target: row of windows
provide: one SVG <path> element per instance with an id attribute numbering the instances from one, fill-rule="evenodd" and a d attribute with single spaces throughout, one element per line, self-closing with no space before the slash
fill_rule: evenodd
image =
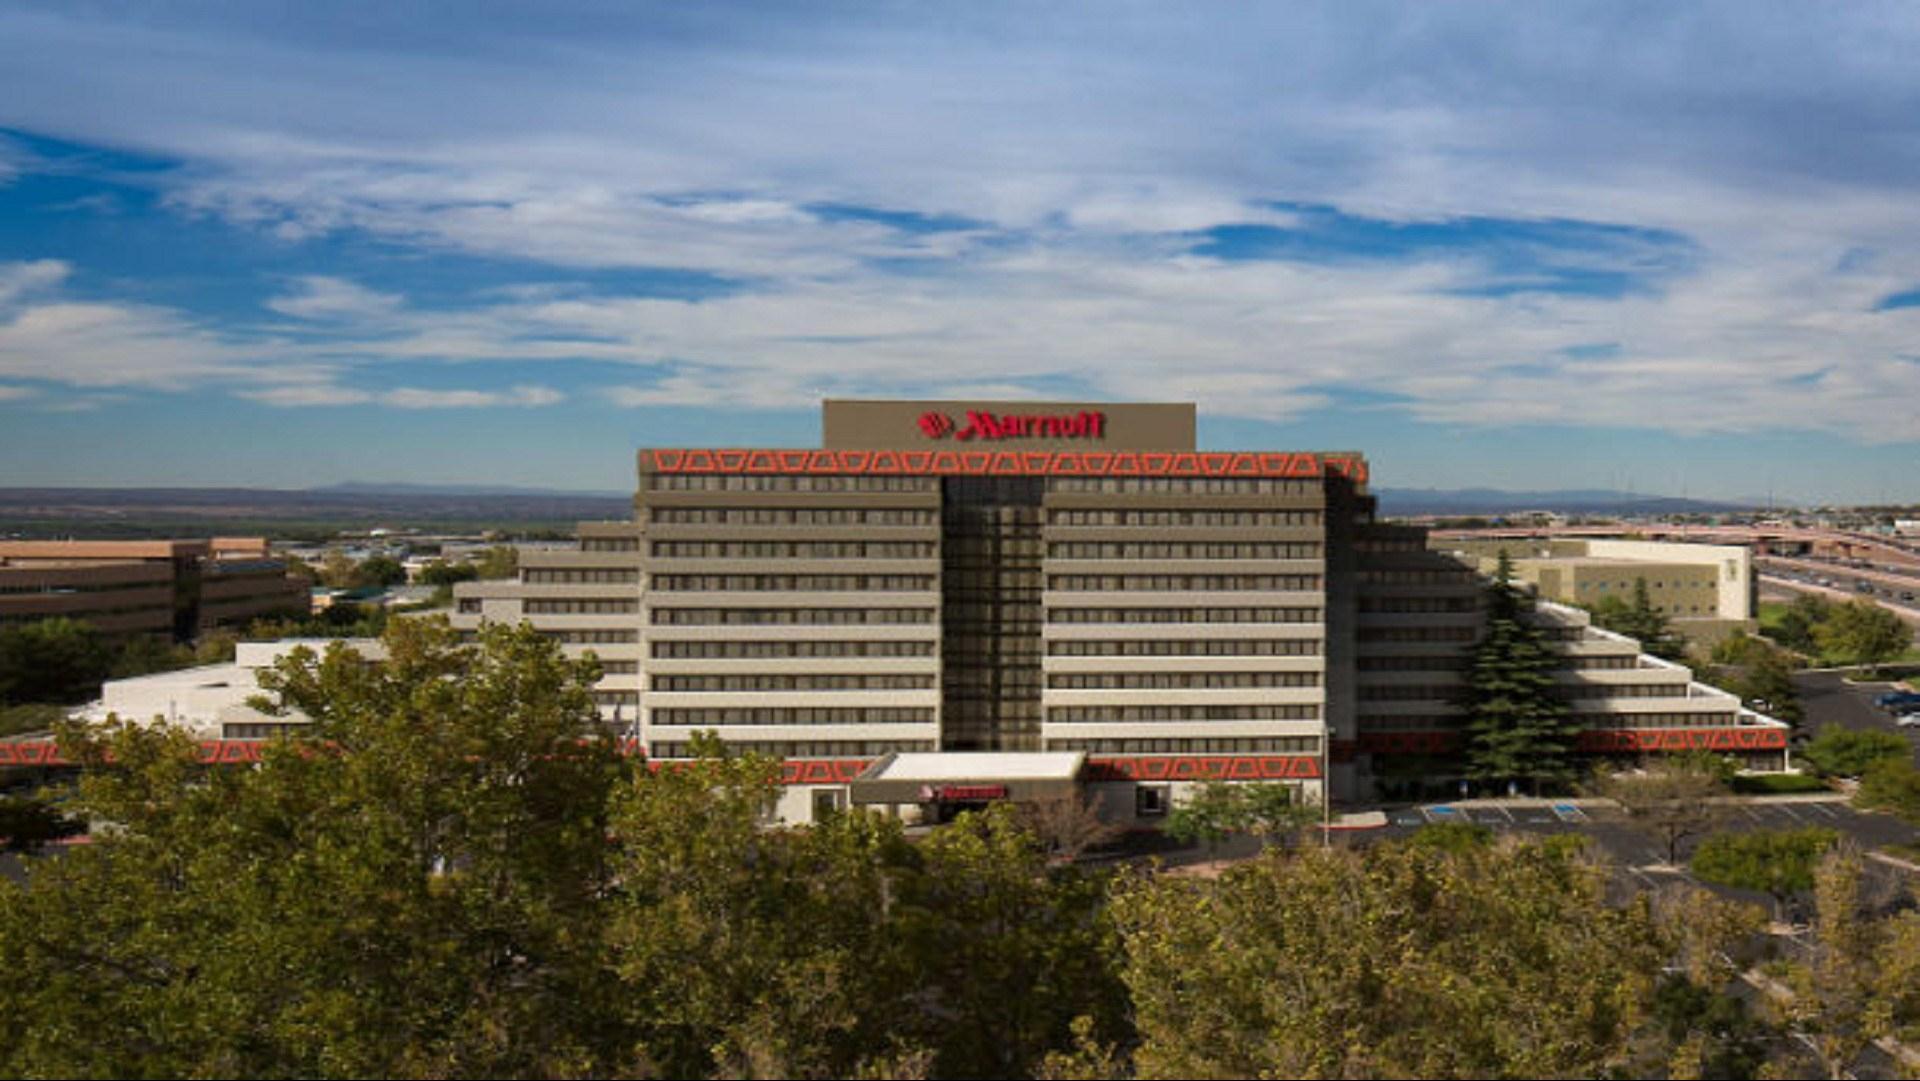
<path id="1" fill-rule="evenodd" d="M 1322 588 L 1323 580 L 1321 575 L 1267 575 L 1259 574 L 1237 575 L 1209 574 L 1161 575 L 1114 575 L 1058 574 L 1048 576 L 1048 589 L 1059 591 L 1316 591 Z"/>
<path id="2" fill-rule="evenodd" d="M 1559 667 L 1576 670 L 1611 670 L 1631 669 L 1639 666 L 1637 657 L 1629 655 L 1620 655 L 1614 656 L 1601 655 L 1597 656 L 1571 656 L 1563 658 Z"/>
<path id="3" fill-rule="evenodd" d="M 876 757 L 890 753 L 930 752 L 937 749 L 933 741 L 919 740 L 841 741 L 743 741 L 727 740 L 724 747 L 732 754 L 761 754 L 784 758 L 837 757 Z M 658 759 L 690 758 L 694 755 L 691 744 L 679 742 L 651 742 L 649 748 L 650 757 Z"/>
<path id="4" fill-rule="evenodd" d="M 1674 683 L 1629 685 L 1597 684 L 1563 684 L 1556 689 L 1561 698 L 1570 700 L 1602 698 L 1686 697 L 1688 690 L 1686 685 Z"/>
<path id="5" fill-rule="evenodd" d="M 1358 610 L 1363 613 L 1466 613 L 1475 611 L 1478 606 L 1478 598 L 1473 596 L 1455 597 L 1418 597 L 1396 596 L 1392 597 L 1362 596 L 1358 602 Z"/>
<path id="6" fill-rule="evenodd" d="M 1369 656 L 1357 658 L 1356 666 L 1359 671 L 1462 671 L 1468 666 L 1468 660 L 1463 656 L 1438 655 L 1401 657 L 1385 656 Z"/>
<path id="7" fill-rule="evenodd" d="M 651 724 L 665 726 L 799 725 L 933 723 L 935 711 L 932 707 L 873 708 L 869 707 L 717 707 L 713 708 L 662 708 L 653 710 L 650 718 Z"/>
<path id="8" fill-rule="evenodd" d="M 892 641 L 656 641 L 652 643 L 652 656 L 663 659 L 734 659 L 852 657 L 924 657 L 933 655 L 936 643 L 932 639 Z"/>
<path id="9" fill-rule="evenodd" d="M 1580 728 L 1613 729 L 1721 727 L 1734 725 L 1736 717 L 1731 713 L 1668 712 L 1664 713 L 1573 713 L 1568 719 Z"/>
<path id="10" fill-rule="evenodd" d="M 934 684 L 933 673 L 823 673 L 755 674 L 689 674 L 655 675 L 651 682 L 652 690 L 664 692 L 738 692 L 930 689 Z"/>
<path id="11" fill-rule="evenodd" d="M 1051 707 L 1046 710 L 1048 723 L 1222 722 L 1278 720 L 1315 720 L 1320 718 L 1320 706 L 1315 704 L 1222 704 L 1218 705 L 1097 705 Z"/>
<path id="12" fill-rule="evenodd" d="M 631 690 L 595 690 L 590 693 L 597 704 L 603 706 L 637 706 L 639 702 L 639 692 Z"/>
<path id="13" fill-rule="evenodd" d="M 924 492 L 936 490 L 940 478 L 927 476 L 851 475 L 794 475 L 702 474 L 698 475 L 656 473 L 645 475 L 648 490 L 666 491 L 837 492 Z"/>
<path id="14" fill-rule="evenodd" d="M 1048 555 L 1053 558 L 1082 559 L 1317 559 L 1323 555 L 1322 545 L 1310 542 L 1131 542 L 1061 541 L 1048 544 Z"/>
<path id="15" fill-rule="evenodd" d="M 821 591 L 904 592 L 932 590 L 935 583 L 934 575 L 845 575 L 827 574 L 805 575 L 751 574 L 654 574 L 650 583 L 655 591 Z"/>
<path id="16" fill-rule="evenodd" d="M 1062 493 L 1159 494 L 1206 494 L 1243 495 L 1247 494 L 1306 496 L 1321 493 L 1323 485 L 1319 480 L 1269 478 L 1171 477 L 1059 477 L 1052 480 L 1051 491 Z"/>
<path id="17" fill-rule="evenodd" d="M 1405 684 L 1361 685 L 1356 693 L 1360 701 L 1404 701 L 1435 700 L 1444 701 L 1457 698 L 1463 693 L 1460 684 L 1423 685 Z"/>
<path id="18" fill-rule="evenodd" d="M 0 595 L 67 595 L 161 588 L 167 588 L 171 583 L 171 576 L 164 574 L 154 579 L 105 583 L 64 584 L 46 583 L 32 584 L 0 583 Z"/>
<path id="19" fill-rule="evenodd" d="M 1097 754 L 1209 754 L 1232 753 L 1261 754 L 1318 754 L 1320 741 L 1314 737 L 1294 736 L 1295 737 L 1145 738 L 1048 739 L 1048 749 L 1059 751 L 1080 751 Z"/>
<path id="20" fill-rule="evenodd" d="M 638 662 L 633 660 L 600 660 L 599 663 L 603 673 L 607 675 L 626 674 L 634 674 L 638 672 Z"/>
<path id="21" fill-rule="evenodd" d="M 662 558 L 854 558 L 887 559 L 932 558 L 938 554 L 935 543 L 927 541 L 654 541 L 651 555 Z"/>
<path id="22" fill-rule="evenodd" d="M 1476 628 L 1461 626 L 1411 626 L 1407 627 L 1359 627 L 1356 632 L 1356 639 L 1361 642 L 1471 642 L 1477 639 Z"/>
<path id="23" fill-rule="evenodd" d="M 1099 673 L 1052 673 L 1047 676 L 1047 687 L 1055 689 L 1207 689 L 1269 687 L 1301 688 L 1320 686 L 1322 674 L 1316 671 L 1298 672 L 1261 671 L 1257 672 L 1121 672 Z"/>
<path id="24" fill-rule="evenodd" d="M 638 579 L 638 570 L 633 568 L 522 568 L 521 573 L 521 582 L 530 584 L 636 583 Z"/>
<path id="25" fill-rule="evenodd" d="M 1213 639 L 1191 640 L 1154 639 L 1142 640 L 1057 640 L 1049 640 L 1048 653 L 1057 656 L 1309 656 L 1321 653 L 1321 642 L 1316 639 Z"/>
<path id="26" fill-rule="evenodd" d="M 1191 526 L 1212 527 L 1257 527 L 1320 526 L 1323 520 L 1322 512 L 1317 510 L 1153 510 L 1131 509 L 1063 509 L 1049 510 L 1047 517 L 1048 524 L 1058 526 L 1171 527 Z"/>
<path id="27" fill-rule="evenodd" d="M 622 599 L 561 599 L 539 598 L 524 601 L 524 610 L 527 615 L 554 614 L 605 614 L 632 613 L 638 610 L 638 598 Z"/>
<path id="28" fill-rule="evenodd" d="M 580 550 L 591 552 L 634 552 L 639 550 L 641 541 L 636 537 L 582 537 L 580 543 Z"/>
<path id="29" fill-rule="evenodd" d="M 548 630 L 543 629 L 540 633 L 557 642 L 569 644 L 607 644 L 634 643 L 638 641 L 638 631 L 633 629 L 588 628 L 586 629 Z"/>
<path id="30" fill-rule="evenodd" d="M 1083 608 L 1055 607 L 1047 610 L 1048 622 L 1076 624 L 1145 623 L 1318 623 L 1324 613 L 1317 607 L 1107 608 L 1103 607 Z"/>
<path id="31" fill-rule="evenodd" d="M 268 722 L 264 723 L 247 722 L 222 724 L 222 738 L 233 740 L 262 740 L 271 739 L 283 734 L 298 735 L 303 730 L 309 727 L 309 722 Z"/>
<path id="32" fill-rule="evenodd" d="M 780 625 L 803 624 L 839 625 L 850 624 L 921 624 L 935 622 L 936 611 L 932 608 L 787 608 L 765 609 L 725 608 L 651 608 L 652 623 L 659 625 Z"/>
<path id="33" fill-rule="evenodd" d="M 650 520 L 658 524 L 765 525 L 855 525 L 878 526 L 928 526 L 936 524 L 938 512 L 932 509 L 715 507 L 655 507 L 648 509 Z"/>
<path id="34" fill-rule="evenodd" d="M 1364 585 L 1433 585 L 1474 583 L 1477 579 L 1475 572 L 1466 569 L 1452 570 L 1418 569 L 1414 570 L 1363 570 L 1356 572 L 1356 581 Z"/>

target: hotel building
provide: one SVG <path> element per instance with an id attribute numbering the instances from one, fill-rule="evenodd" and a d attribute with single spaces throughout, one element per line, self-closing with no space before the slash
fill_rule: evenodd
<path id="1" fill-rule="evenodd" d="M 1480 628 L 1480 587 L 1473 567 L 1427 549 L 1424 530 L 1374 523 L 1366 459 L 1356 452 L 1197 451 L 1192 404 L 973 403 L 828 400 L 820 449 L 641 449 L 633 521 L 581 525 L 578 550 L 525 554 L 518 581 L 464 583 L 456 588 L 456 627 L 524 620 L 605 668 L 596 692 L 603 712 L 655 760 L 685 757 L 695 732 L 786 759 L 782 816 L 799 822 L 849 802 L 932 809 L 1081 786 L 1117 818 L 1155 819 L 1191 784 L 1208 779 L 1281 781 L 1311 800 L 1369 798 L 1457 735 L 1460 680 Z M 1785 729 L 1623 640 L 1586 627 L 1580 612 L 1543 606 L 1540 615 L 1569 657 L 1562 685 L 1590 729 L 1583 745 L 1611 752 L 1700 745 L 1748 755 L 1753 766 L 1784 765 Z"/>

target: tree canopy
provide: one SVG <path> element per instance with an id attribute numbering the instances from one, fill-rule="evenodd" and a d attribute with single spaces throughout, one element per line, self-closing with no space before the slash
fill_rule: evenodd
<path id="1" fill-rule="evenodd" d="M 1574 729 L 1567 719 L 1567 708 L 1553 692 L 1559 657 L 1529 618 L 1532 608 L 1530 597 L 1512 582 L 1510 561 L 1503 550 L 1495 580 L 1487 590 L 1487 628 L 1474 652 L 1467 682 L 1465 763 L 1468 776 L 1483 782 L 1527 781 L 1534 785 L 1564 783 L 1572 778 Z"/>

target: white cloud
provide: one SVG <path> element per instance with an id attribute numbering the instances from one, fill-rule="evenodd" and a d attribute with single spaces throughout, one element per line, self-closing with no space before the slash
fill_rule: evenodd
<path id="1" fill-rule="evenodd" d="M 289 407 L 306 407 L 362 404 L 371 400 L 372 395 L 361 390 L 325 383 L 321 384 L 297 384 L 237 392 L 240 397 L 270 405 Z"/>
<path id="2" fill-rule="evenodd" d="M 33 388 L 21 386 L 0 384 L 0 401 L 18 400 L 35 396 L 36 392 Z"/>
<path id="3" fill-rule="evenodd" d="M 384 318 L 398 311 L 401 299 L 395 295 L 375 292 L 343 278 L 311 274 L 297 279 L 295 292 L 268 300 L 267 306 L 276 312 L 304 320 L 352 320 L 364 323 Z"/>
<path id="4" fill-rule="evenodd" d="M 540 407 L 553 405 L 565 400 L 565 395 L 552 388 L 535 385 L 519 385 L 505 391 L 485 391 L 469 389 L 442 389 L 398 388 L 380 395 L 378 400 L 384 405 L 406 409 L 477 408 L 488 407 Z"/>
<path id="5" fill-rule="evenodd" d="M 175 310 L 61 297 L 64 263 L 0 266 L 0 376 L 94 386 L 232 384 L 256 400 L 423 408 L 545 403 L 522 391 L 350 390 L 343 371 L 387 362 L 586 361 L 635 366 L 603 393 L 617 404 L 802 408 L 821 396 L 1072 385 L 1115 397 L 1196 398 L 1208 412 L 1283 420 L 1325 406 L 1342 387 L 1380 393 L 1418 417 L 1453 424 L 1627 424 L 1683 431 L 1794 428 L 1864 440 L 1920 438 L 1888 405 L 1920 395 L 1920 313 L 1872 310 L 1879 298 L 1920 284 L 1919 172 L 1920 20 L 1897 8 L 1767 9 L 1734 3 L 1670 9 L 1383 6 L 1056 9 L 982 5 L 932 18 L 909 6 L 851 22 L 797 8 L 745 18 L 689 9 L 596 19 L 593 35 L 569 36 L 566 20 L 449 26 L 444 48 L 368 47 L 364 27 L 337 25 L 322 4 L 295 15 L 104 21 L 33 9 L 0 14 L 0 85 L 18 126 L 183 158 L 165 180 L 170 206 L 298 239 L 351 230 L 422 254 L 473 253 L 587 268 L 673 267 L 727 277 L 739 290 L 697 302 L 536 287 L 494 290 L 475 308 L 424 310 L 351 281 L 351 269 L 304 278 L 267 306 L 298 321 L 289 341 L 226 334 Z M 1481 216 L 1622 223 L 1676 232 L 1696 246 L 1689 267 L 1626 297 L 1486 293 L 1526 275 L 1465 254 L 1387 252 L 1326 263 L 1227 263 L 1186 254 L 1183 234 L 1225 223 L 1297 224 L 1277 203 L 1324 204 L 1407 223 Z M 1616 242 L 1557 255 L 1563 267 L 1632 275 L 1646 270 L 1647 246 Z M 826 204 L 961 220 L 951 228 L 893 228 L 882 216 L 829 213 Z M 525 38 L 510 64 L 491 46 Z"/>

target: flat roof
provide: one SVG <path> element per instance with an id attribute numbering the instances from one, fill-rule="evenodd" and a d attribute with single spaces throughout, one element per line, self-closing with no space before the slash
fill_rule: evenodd
<path id="1" fill-rule="evenodd" d="M 1072 781 L 1077 777 L 1085 757 L 1084 752 L 974 752 L 900 753 L 876 763 L 861 779 L 865 781 L 890 781 L 916 783 L 993 780 L 1043 780 Z"/>

